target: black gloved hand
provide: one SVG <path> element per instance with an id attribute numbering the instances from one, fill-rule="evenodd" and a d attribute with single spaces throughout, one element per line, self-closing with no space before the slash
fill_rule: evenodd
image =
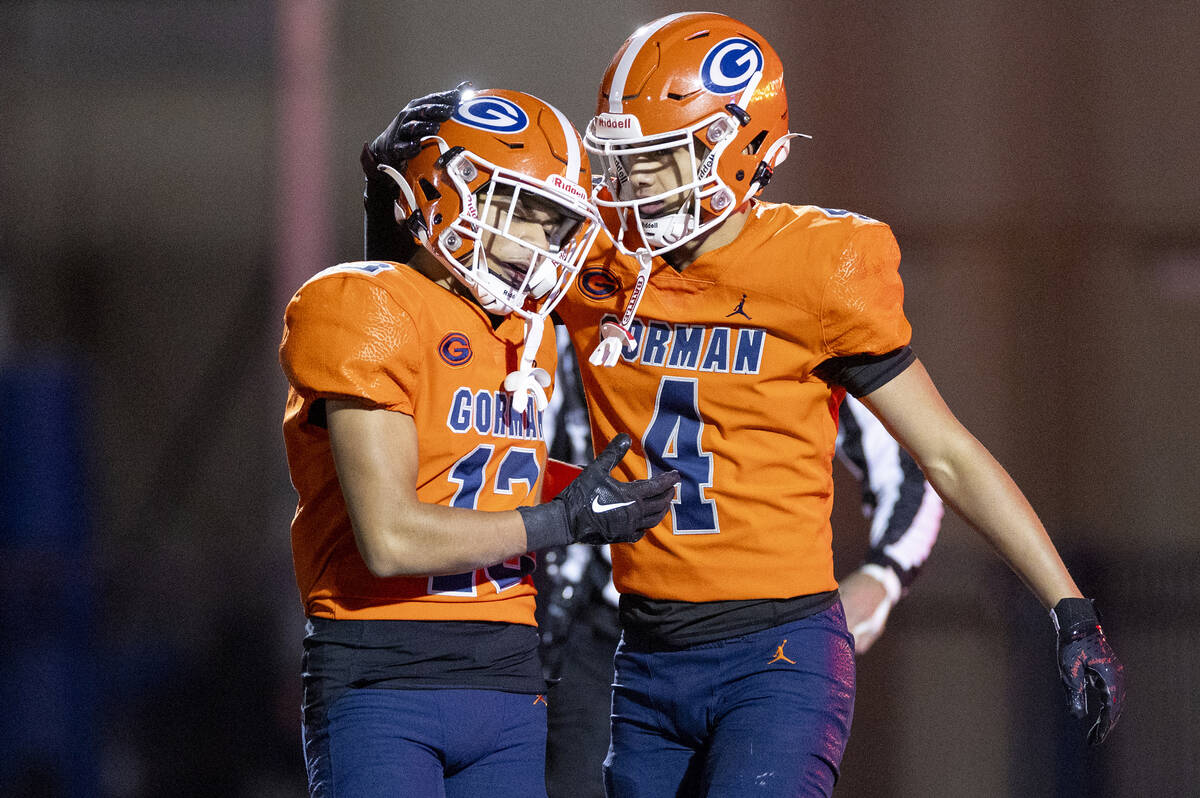
<path id="1" fill-rule="evenodd" d="M 621 433 L 561 492 L 549 502 L 530 507 L 518 507 L 526 526 L 528 551 L 535 551 L 552 546 L 575 542 L 597 545 L 636 541 L 661 520 L 670 506 L 680 477 L 677 471 L 669 471 L 646 480 L 620 482 L 609 474 L 624 456 L 632 443 L 629 435 Z"/>
<path id="2" fill-rule="evenodd" d="M 461 94 L 472 84 L 465 82 L 451 90 L 427 95 L 410 101 L 372 142 L 363 144 L 360 161 L 366 180 L 364 192 L 364 259 L 369 260 L 388 260 L 407 263 L 418 247 L 408 231 L 396 223 L 392 204 L 398 196 L 398 188 L 390 177 L 379 169 L 379 165 L 387 165 L 402 173 L 408 160 L 419 151 L 422 137 L 436 134 L 441 124 L 452 116 L 461 101 Z"/>
<path id="3" fill-rule="evenodd" d="M 462 93 L 471 86 L 470 82 L 464 82 L 450 90 L 431 94 L 414 99 L 407 103 L 382 133 L 371 142 L 364 145 L 362 160 L 364 172 L 368 180 L 387 177 L 378 171 L 378 165 L 385 164 L 402 172 L 407 161 L 420 150 L 421 138 L 436 134 L 441 124 L 453 115 L 461 101 Z"/>
<path id="4" fill-rule="evenodd" d="M 1092 602 L 1082 598 L 1064 598 L 1050 611 L 1057 633 L 1057 652 L 1060 675 L 1066 688 L 1068 703 L 1073 714 L 1078 718 L 1095 717 L 1088 730 L 1087 737 L 1089 743 L 1095 745 L 1102 743 L 1117 723 L 1122 710 L 1125 691 L 1123 667 L 1107 641 Z M 1087 697 L 1089 689 L 1098 696 L 1098 705 L 1090 714 Z"/>

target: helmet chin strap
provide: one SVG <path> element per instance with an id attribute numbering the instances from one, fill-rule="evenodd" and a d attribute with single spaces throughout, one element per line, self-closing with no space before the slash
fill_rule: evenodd
<path id="1" fill-rule="evenodd" d="M 639 219 L 643 236 L 648 244 L 655 246 L 668 246 L 676 243 L 693 232 L 696 226 L 693 214 L 684 208 L 679 211 L 662 217 L 647 219 Z"/>
<path id="2" fill-rule="evenodd" d="M 518 413 L 524 413 L 532 397 L 536 411 L 542 411 L 549 405 L 545 389 L 551 385 L 551 377 L 547 371 L 535 365 L 536 356 L 542 342 L 545 320 L 542 314 L 522 312 L 524 319 L 524 336 L 518 368 L 504 378 L 503 387 L 511 396 L 511 406 Z M 525 294 L 539 300 L 548 294 L 558 282 L 558 273 L 554 264 L 548 259 L 535 255 L 525 282 Z M 491 293 L 477 280 L 471 280 L 468 286 L 485 311 L 491 314 L 500 316 L 512 313 L 513 309 Z"/>
<path id="3" fill-rule="evenodd" d="M 636 342 L 631 331 L 631 326 L 646 286 L 652 266 L 652 257 L 648 249 L 640 249 L 635 253 L 639 264 L 639 272 L 626 307 L 619 322 L 603 322 L 600 331 L 600 343 L 588 358 L 593 365 L 609 367 L 614 366 L 625 349 L 634 346 Z"/>
<path id="4" fill-rule="evenodd" d="M 498 299 L 481 286 L 477 284 L 469 284 L 469 288 L 485 311 L 491 314 L 498 315 L 503 315 L 508 313 L 508 308 Z"/>
<path id="5" fill-rule="evenodd" d="M 525 282 L 525 294 L 536 299 L 541 299 L 549 293 L 558 282 L 558 270 L 551 261 L 535 254 Z M 498 315 L 504 315 L 511 312 L 512 308 L 504 303 L 475 278 L 467 280 L 464 276 L 463 280 L 486 312 Z"/>
<path id="6" fill-rule="evenodd" d="M 525 333 L 519 368 L 508 374 L 503 383 L 503 388 L 511 394 L 512 408 L 519 413 L 524 413 L 532 397 L 536 411 L 543 411 L 549 404 L 545 389 L 549 387 L 551 379 L 547 371 L 534 365 L 536 354 L 541 344 L 544 328 L 544 318 L 539 315 L 525 317 Z"/>
<path id="7" fill-rule="evenodd" d="M 553 289 L 558 280 L 558 272 L 554 265 L 548 259 L 535 255 L 535 261 L 527 280 L 527 290 L 530 296 L 536 299 L 541 299 Z"/>

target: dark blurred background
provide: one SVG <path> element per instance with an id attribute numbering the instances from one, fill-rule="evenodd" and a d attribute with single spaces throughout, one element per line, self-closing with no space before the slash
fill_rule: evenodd
<path id="1" fill-rule="evenodd" d="M 0 616 L 0 796 L 294 796 L 304 794 L 299 738 L 300 605 L 291 572 L 288 526 L 294 503 L 279 435 L 285 384 L 275 359 L 284 302 L 310 273 L 361 255 L 358 151 L 408 98 L 470 79 L 481 87 L 521 88 L 555 103 L 580 127 L 590 118 L 603 68 L 635 26 L 681 8 L 662 2 L 408 2 L 313 0 L 0 2 Z M 933 557 L 879 644 L 861 660 L 857 712 L 838 796 L 1185 796 L 1199 791 L 1200 507 L 1196 398 L 1200 393 L 1200 8 L 1193 2 L 759 2 L 714 5 L 766 34 L 785 61 L 793 128 L 815 138 L 797 143 L 767 198 L 853 209 L 891 223 L 901 245 L 915 347 L 957 413 L 1011 471 L 1038 508 L 1084 592 L 1100 599 L 1108 633 L 1127 666 L 1130 688 L 1125 718 L 1104 749 L 1086 751 L 1057 686 L 1051 628 L 1042 608 L 960 520 L 948 517 Z M 839 473 L 837 559 L 845 571 L 866 547 L 854 482 Z"/>

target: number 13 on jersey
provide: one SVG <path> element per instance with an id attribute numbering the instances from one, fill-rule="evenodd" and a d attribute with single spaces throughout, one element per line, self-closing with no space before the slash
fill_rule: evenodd
<path id="1" fill-rule="evenodd" d="M 705 489 L 713 485 L 713 456 L 702 448 L 704 424 L 699 408 L 698 381 L 692 378 L 663 377 L 658 388 L 654 414 L 642 438 L 650 476 L 674 469 L 681 474 L 678 498 L 672 503 L 671 512 L 674 534 L 715 534 L 720 532 L 716 502 L 705 497 Z"/>

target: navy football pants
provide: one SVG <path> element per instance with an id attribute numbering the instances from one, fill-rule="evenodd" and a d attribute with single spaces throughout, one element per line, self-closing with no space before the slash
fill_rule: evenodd
<path id="1" fill-rule="evenodd" d="M 474 689 L 405 690 L 401 689 L 351 689 L 341 692 L 328 707 L 306 695 L 304 742 L 311 798 L 394 798 L 401 795 L 416 798 L 545 797 L 544 773 L 547 707 L 539 696 Z"/>
<path id="2" fill-rule="evenodd" d="M 647 650 L 622 642 L 617 650 L 612 712 L 612 738 L 604 769 L 606 791 L 611 798 L 726 798 L 741 796 L 830 796 L 850 731 L 854 694 L 853 640 L 846 628 L 842 605 L 838 603 L 811 617 L 755 633 L 678 650 Z"/>

